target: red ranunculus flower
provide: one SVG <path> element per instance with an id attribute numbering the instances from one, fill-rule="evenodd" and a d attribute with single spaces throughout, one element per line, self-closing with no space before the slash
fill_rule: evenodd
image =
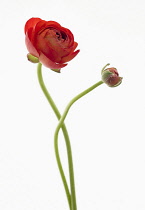
<path id="1" fill-rule="evenodd" d="M 42 20 L 39 18 L 31 18 L 26 22 L 25 27 L 25 35 L 26 35 L 25 39 L 27 48 L 29 52 L 29 53 L 38 58 L 41 63 L 47 67 L 51 69 L 57 69 L 59 73 L 60 68 L 65 67 L 67 62 L 73 59 L 79 52 L 79 50 L 75 51 L 74 51 L 76 48 L 78 44 L 74 41 L 74 37 L 72 33 L 69 29 L 63 27 L 58 23 L 54 21 L 46 21 Z"/>

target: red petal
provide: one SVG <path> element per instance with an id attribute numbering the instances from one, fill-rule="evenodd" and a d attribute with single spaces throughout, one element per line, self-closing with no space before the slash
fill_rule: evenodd
<path id="1" fill-rule="evenodd" d="M 46 21 L 42 20 L 38 22 L 35 27 L 35 34 L 36 34 L 42 31 L 43 28 L 44 30 L 46 23 Z"/>
<path id="2" fill-rule="evenodd" d="M 35 29 L 35 33 L 37 33 L 41 32 L 45 29 L 50 28 L 48 27 L 56 28 L 60 29 L 61 27 L 62 26 L 58 23 L 54 21 L 49 21 L 41 20 L 41 21 L 37 23 Z"/>
<path id="3" fill-rule="evenodd" d="M 46 21 L 47 26 L 53 27 L 56 28 L 54 27 L 61 28 L 61 26 L 58 22 L 54 21 Z"/>
<path id="4" fill-rule="evenodd" d="M 74 37 L 72 33 L 69 29 L 62 27 L 61 26 L 61 31 L 62 31 L 67 34 L 68 38 L 68 47 L 71 47 L 73 45 L 74 41 Z"/>
<path id="5" fill-rule="evenodd" d="M 25 31 L 25 35 L 26 33 L 31 27 L 35 27 L 36 24 L 40 21 L 42 20 L 39 18 L 31 18 L 26 22 L 24 30 Z"/>
<path id="6" fill-rule="evenodd" d="M 51 69 L 59 69 L 64 67 L 68 64 L 58 64 L 52 61 L 48 58 L 41 52 L 39 57 L 39 61 L 45 66 Z"/>
<path id="7" fill-rule="evenodd" d="M 77 48 L 78 44 L 77 42 L 74 42 L 73 47 L 71 49 L 70 54 Z"/>
<path id="8" fill-rule="evenodd" d="M 29 38 L 28 33 L 26 33 L 25 41 L 27 49 L 28 49 L 28 52 L 36 57 L 39 57 L 39 54 L 36 49 L 33 45 Z"/>
<path id="9" fill-rule="evenodd" d="M 81 50 L 78 50 L 76 51 L 71 54 L 67 56 L 62 58 L 60 63 L 64 63 L 69 61 L 73 59 L 79 52 Z"/>

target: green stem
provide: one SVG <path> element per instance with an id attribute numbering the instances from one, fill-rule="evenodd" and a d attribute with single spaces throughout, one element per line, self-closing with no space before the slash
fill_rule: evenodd
<path id="1" fill-rule="evenodd" d="M 59 121 L 58 125 L 55 131 L 54 138 L 54 142 L 56 157 L 57 158 L 59 159 L 58 142 L 58 135 L 60 128 L 64 125 L 64 121 L 70 108 L 73 104 L 74 103 L 79 99 L 97 87 L 102 84 L 103 84 L 103 81 L 99 81 L 99 82 L 87 89 L 81 93 L 79 94 L 70 101 L 65 110 Z M 72 156 L 71 153 L 68 153 L 69 172 L 70 178 L 71 197 L 71 204 L 72 210 L 77 210 L 76 200 L 75 187 L 74 177 L 73 166 Z"/>
<path id="2" fill-rule="evenodd" d="M 51 106 L 58 120 L 61 118 L 61 115 L 59 111 L 52 98 L 47 90 L 47 89 L 44 83 L 42 76 L 42 69 L 41 71 L 42 64 L 40 63 L 38 63 L 37 72 L 39 83 L 43 92 Z M 70 210 L 71 210 L 71 197 L 68 186 L 65 176 L 60 159 L 59 155 L 57 155 L 57 161 L 59 169 L 63 183 L 65 190 L 69 206 Z M 67 153 L 70 154 L 71 154 L 71 151 L 69 138 L 67 130 L 65 124 L 63 124 L 62 127 L 63 134 L 64 136 L 67 149 Z"/>

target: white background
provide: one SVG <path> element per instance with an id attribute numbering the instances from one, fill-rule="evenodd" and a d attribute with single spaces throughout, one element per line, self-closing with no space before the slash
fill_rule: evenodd
<path id="1" fill-rule="evenodd" d="M 1 1 L 0 6 L 0 48 L 1 56 L 0 79 L 0 210 L 68 210 L 68 206 L 56 163 L 53 145 L 53 135 L 57 122 L 56 118 L 42 92 L 37 79 L 36 65 L 27 61 L 26 57 L 27 51 L 25 46 L 23 29 L 26 21 L 32 17 L 39 17 L 45 20 L 53 20 L 68 28 L 73 32 L 75 39 L 79 44 L 77 48 L 81 50 L 77 57 L 70 62 L 67 67 L 63 68 L 60 75 L 44 67 L 43 74 L 45 82 L 52 96 L 62 113 L 70 99 L 93 84 L 100 80 L 100 70 L 108 61 L 112 66 L 116 67 L 123 78 L 123 82 L 118 88 L 109 88 L 104 84 L 77 102 L 70 111 L 66 120 L 66 124 L 70 135 L 73 153 L 76 183 L 78 210 L 145 210 L 145 204 L 145 99 L 145 26 L 145 0 L 139 0 L 48 0 L 14 1 Z M 67 165 L 64 141 L 61 133 L 59 137 L 61 153 L 67 175 Z"/>

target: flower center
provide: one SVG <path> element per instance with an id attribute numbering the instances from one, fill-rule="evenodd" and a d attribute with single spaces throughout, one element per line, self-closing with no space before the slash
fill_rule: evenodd
<path id="1" fill-rule="evenodd" d="M 66 40 L 67 37 L 65 33 L 64 32 L 60 32 L 56 31 L 56 36 L 58 40 L 62 40 L 60 39 Z"/>
<path id="2" fill-rule="evenodd" d="M 48 34 L 49 34 L 53 37 L 54 37 L 58 40 L 63 42 L 64 41 L 67 39 L 67 35 L 63 32 L 53 28 L 49 28 Z"/>
<path id="3" fill-rule="evenodd" d="M 63 41 L 67 40 L 67 36 L 66 33 L 65 33 L 62 31 L 60 31 L 52 27 L 48 27 L 50 28 L 46 28 L 40 32 L 39 31 L 39 35 L 40 35 L 49 40 L 55 39 L 61 42 L 65 42 Z"/>

